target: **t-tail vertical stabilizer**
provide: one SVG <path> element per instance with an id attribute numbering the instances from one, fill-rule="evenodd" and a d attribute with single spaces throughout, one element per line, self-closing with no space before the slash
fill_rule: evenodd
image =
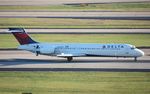
<path id="1" fill-rule="evenodd" d="M 9 28 L 9 32 L 11 32 L 13 34 L 20 44 L 20 45 L 29 44 L 37 43 L 37 42 L 30 38 L 30 37 L 25 31 L 23 28 Z"/>

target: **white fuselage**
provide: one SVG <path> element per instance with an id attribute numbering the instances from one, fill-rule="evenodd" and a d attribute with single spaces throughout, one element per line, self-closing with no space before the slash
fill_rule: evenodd
<path id="1" fill-rule="evenodd" d="M 33 43 L 35 44 L 31 44 L 21 45 L 17 48 L 30 51 L 35 53 L 35 51 L 39 51 L 40 54 L 53 56 L 64 57 L 72 57 L 88 56 L 92 56 L 109 57 L 140 57 L 144 55 L 144 52 L 140 50 L 129 44 L 91 44 L 69 43 Z M 40 47 L 36 48 L 37 44 Z"/>

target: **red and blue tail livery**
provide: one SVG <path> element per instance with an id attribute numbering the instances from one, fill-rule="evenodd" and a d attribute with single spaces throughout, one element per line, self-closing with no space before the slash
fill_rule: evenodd
<path id="1" fill-rule="evenodd" d="M 29 44 L 38 43 L 29 37 L 31 36 L 28 36 L 28 35 L 23 28 L 9 28 L 9 30 L 15 37 L 21 45 L 28 44 Z"/>

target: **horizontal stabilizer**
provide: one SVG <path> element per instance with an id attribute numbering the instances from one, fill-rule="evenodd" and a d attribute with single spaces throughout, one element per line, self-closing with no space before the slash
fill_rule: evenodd
<path id="1" fill-rule="evenodd" d="M 22 28 L 9 28 L 8 32 L 24 32 L 26 31 Z"/>

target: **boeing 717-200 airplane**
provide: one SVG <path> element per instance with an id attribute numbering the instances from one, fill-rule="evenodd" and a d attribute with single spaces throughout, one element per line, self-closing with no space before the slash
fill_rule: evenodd
<path id="1" fill-rule="evenodd" d="M 136 48 L 135 47 L 135 46 L 128 44 L 113 44 L 115 43 L 109 44 L 102 44 L 84 43 L 42 43 L 35 41 L 29 37 L 27 33 L 26 33 L 24 29 L 20 28 L 9 28 L 9 32 L 13 32 L 12 33 L 16 38 L 20 44 L 20 47 L 19 45 L 18 49 L 25 50 L 35 53 L 37 57 L 39 54 L 43 55 L 54 56 L 66 58 L 69 62 L 73 60 L 73 57 L 94 57 L 92 56 L 99 57 L 129 57 L 134 58 L 135 61 L 137 61 L 137 57 L 140 57 L 144 55 L 144 52 Z"/>

